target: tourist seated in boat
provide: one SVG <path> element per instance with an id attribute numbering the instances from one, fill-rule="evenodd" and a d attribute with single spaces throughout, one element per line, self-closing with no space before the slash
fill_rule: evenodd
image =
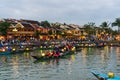
<path id="1" fill-rule="evenodd" d="M 46 51 L 46 56 L 48 57 L 50 57 L 54 54 L 49 52 L 50 51 Z"/>
<path id="2" fill-rule="evenodd" d="M 10 51 L 8 52 L 12 51 L 11 47 L 8 47 L 7 51 Z"/>
<path id="3" fill-rule="evenodd" d="M 57 57 L 60 56 L 60 53 L 53 50 L 53 57 Z"/>
<path id="4" fill-rule="evenodd" d="M 66 46 L 66 51 L 71 51 L 73 47 L 73 46 L 67 43 Z"/>

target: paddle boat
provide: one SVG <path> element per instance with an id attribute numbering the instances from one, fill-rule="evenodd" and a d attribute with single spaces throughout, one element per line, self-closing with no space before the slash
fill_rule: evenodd
<path id="1" fill-rule="evenodd" d="M 110 72 L 107 74 L 103 74 L 95 71 L 91 71 L 92 74 L 99 80 L 120 80 L 120 77 L 115 76 L 114 73 Z"/>
<path id="2" fill-rule="evenodd" d="M 4 47 L 0 48 L 0 55 L 6 55 L 19 53 L 31 51 L 35 50 L 34 49 L 26 47 L 27 48 L 17 48 L 13 47 L 15 48 L 11 47 Z"/>
<path id="3" fill-rule="evenodd" d="M 63 53 L 60 53 L 59 57 L 57 54 L 51 54 L 50 52 L 51 56 L 49 56 L 44 53 L 41 54 L 41 56 L 33 55 L 32 57 L 37 60 L 46 60 L 59 59 L 66 58 L 68 56 L 66 55 L 71 55 L 75 53 L 72 51 L 67 51 Z"/>
<path id="4" fill-rule="evenodd" d="M 37 60 L 43 60 L 41 61 L 46 60 L 57 59 L 64 58 L 68 55 L 71 55 L 75 53 L 76 48 L 75 47 L 68 44 L 67 45 L 57 46 L 54 47 L 52 52 L 41 53 L 41 55 L 37 56 L 39 55 L 33 55 L 32 57 Z"/>

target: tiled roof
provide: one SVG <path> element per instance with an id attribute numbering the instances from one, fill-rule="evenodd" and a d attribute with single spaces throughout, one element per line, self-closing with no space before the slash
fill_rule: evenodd
<path id="1" fill-rule="evenodd" d="M 33 24 L 23 22 L 21 23 L 24 27 L 28 28 L 26 27 L 30 28 L 30 27 L 34 29 L 35 28 L 31 25 Z"/>
<path id="2" fill-rule="evenodd" d="M 21 21 L 33 24 L 41 25 L 40 24 L 38 21 L 31 20 L 27 20 L 21 19 Z"/>

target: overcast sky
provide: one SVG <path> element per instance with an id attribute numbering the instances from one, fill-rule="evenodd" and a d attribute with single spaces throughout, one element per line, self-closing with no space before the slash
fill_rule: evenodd
<path id="1" fill-rule="evenodd" d="M 50 22 L 59 22 L 64 23 L 64 22 L 68 24 L 74 24 L 83 25 L 89 22 L 94 22 L 97 24 L 95 25 L 100 25 L 102 22 L 107 21 L 112 22 L 116 20 L 114 19 L 120 17 L 120 0 L 0 0 L 0 18 L 8 18 L 25 19 L 36 20 L 40 21 L 47 20 Z"/>

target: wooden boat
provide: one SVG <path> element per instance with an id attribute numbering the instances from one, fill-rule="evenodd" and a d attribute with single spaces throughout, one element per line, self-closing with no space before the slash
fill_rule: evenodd
<path id="1" fill-rule="evenodd" d="M 114 73 L 110 72 L 107 74 L 109 75 L 105 74 L 99 73 L 95 71 L 90 72 L 99 80 L 120 80 L 120 77 L 114 76 Z"/>
<path id="2" fill-rule="evenodd" d="M 5 55 L 11 54 L 15 53 L 10 51 L 6 51 L 4 52 L 0 52 L 0 55 Z"/>
<path id="3" fill-rule="evenodd" d="M 71 55 L 75 53 L 72 51 L 68 51 L 64 53 L 65 54 L 57 57 L 52 56 L 50 57 L 46 56 L 40 57 L 42 56 L 35 56 L 37 55 L 32 56 L 34 59 L 39 60 L 46 60 L 59 59 L 66 58 L 67 55 Z"/>
<path id="4" fill-rule="evenodd" d="M 5 49 L 7 48 L 4 48 L 0 49 L 0 55 L 6 55 L 19 53 L 25 52 L 28 51 L 26 52 L 31 51 L 33 51 L 33 49 L 28 48 L 22 49 L 24 48 L 20 48 L 16 49 L 14 48 L 10 50 Z"/>
<path id="5" fill-rule="evenodd" d="M 14 51 L 8 51 L 0 52 L 0 55 L 6 55 L 19 53 L 24 52 L 24 50 L 18 50 Z"/>

